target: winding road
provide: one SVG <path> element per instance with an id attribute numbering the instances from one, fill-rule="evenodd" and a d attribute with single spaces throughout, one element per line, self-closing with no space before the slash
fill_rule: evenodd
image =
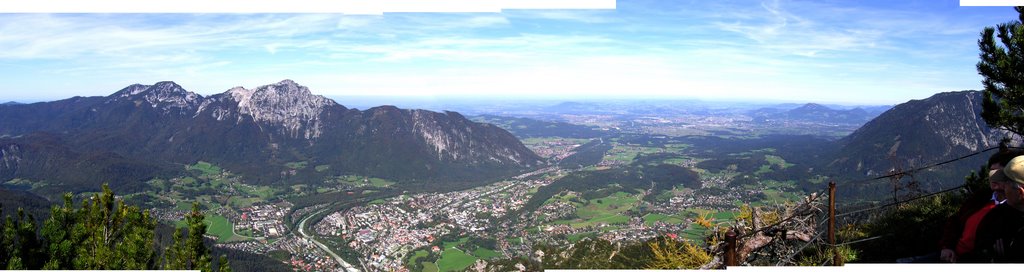
<path id="1" fill-rule="evenodd" d="M 323 209 L 316 212 L 311 213 L 303 218 L 300 222 L 298 226 L 299 234 L 303 237 L 308 239 L 314 243 L 323 250 L 329 254 L 340 264 L 341 264 L 345 271 L 350 272 L 359 272 L 361 271 L 348 263 L 335 253 L 328 247 L 317 240 L 312 236 L 306 234 L 305 229 L 305 225 L 307 221 L 311 218 L 316 215 L 324 212 L 329 209 Z"/>

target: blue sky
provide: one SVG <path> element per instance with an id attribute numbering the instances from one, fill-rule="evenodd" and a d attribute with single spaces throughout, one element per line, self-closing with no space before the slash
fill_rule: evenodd
<path id="1" fill-rule="evenodd" d="M 897 1 L 686 1 L 619 0 L 615 10 L 506 10 L 500 13 L 388 13 L 381 15 L 304 14 L 0 14 L 0 101 L 39 101 L 81 96 L 108 95 L 130 84 L 171 80 L 203 96 L 223 92 L 234 86 L 255 87 L 290 78 L 324 96 L 442 96 L 575 99 L 596 98 L 695 98 L 699 99 L 797 101 L 849 104 L 896 104 L 942 92 L 982 88 L 975 68 L 979 33 L 985 27 L 1017 18 L 1011 7 L 960 7 L 957 0 Z"/>

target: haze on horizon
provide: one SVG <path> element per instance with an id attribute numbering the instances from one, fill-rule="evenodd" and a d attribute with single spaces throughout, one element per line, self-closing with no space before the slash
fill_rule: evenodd
<path id="1" fill-rule="evenodd" d="M 236 85 L 252 88 L 289 78 L 326 97 L 444 97 L 553 99 L 592 99 L 632 97 L 729 101 L 799 101 L 853 105 L 895 104 L 928 97 L 935 93 L 982 88 L 976 69 L 979 34 L 983 28 L 1016 18 L 1011 7 L 960 7 L 957 0 L 927 1 L 801 1 L 789 0 L 745 1 L 676 1 L 618 0 L 615 10 L 506 10 L 500 13 L 386 13 L 382 15 L 303 14 L 0 14 L 0 101 L 35 102 L 79 96 L 105 96 L 133 83 L 149 84 L 169 80 L 202 95 L 221 93 Z"/>

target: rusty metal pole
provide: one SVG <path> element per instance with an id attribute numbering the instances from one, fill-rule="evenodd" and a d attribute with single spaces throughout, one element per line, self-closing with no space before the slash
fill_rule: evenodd
<path id="1" fill-rule="evenodd" d="M 736 246 L 737 235 L 734 229 L 730 229 L 726 234 L 726 239 L 725 264 L 728 268 L 728 266 L 737 266 L 736 250 L 737 244 Z"/>
<path id="2" fill-rule="evenodd" d="M 835 199 L 836 185 L 834 181 L 829 182 L 829 214 L 828 231 L 829 243 L 833 253 L 833 266 L 837 266 L 841 265 L 841 259 L 838 251 L 836 246 L 835 237 L 835 227 L 836 223 L 835 212 Z"/>

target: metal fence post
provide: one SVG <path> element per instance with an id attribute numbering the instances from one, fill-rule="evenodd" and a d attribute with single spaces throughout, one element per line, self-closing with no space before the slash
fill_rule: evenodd
<path id="1" fill-rule="evenodd" d="M 835 240 L 836 215 L 835 208 L 835 201 L 836 185 L 834 181 L 829 182 L 829 214 L 828 231 L 829 243 L 833 253 L 833 266 L 841 266 L 841 260 L 839 252 L 838 252 Z"/>
<path id="2" fill-rule="evenodd" d="M 737 266 L 736 253 L 737 244 L 736 246 L 737 235 L 734 229 L 730 229 L 726 234 L 726 239 L 725 237 L 726 242 L 725 263 L 726 266 Z"/>

